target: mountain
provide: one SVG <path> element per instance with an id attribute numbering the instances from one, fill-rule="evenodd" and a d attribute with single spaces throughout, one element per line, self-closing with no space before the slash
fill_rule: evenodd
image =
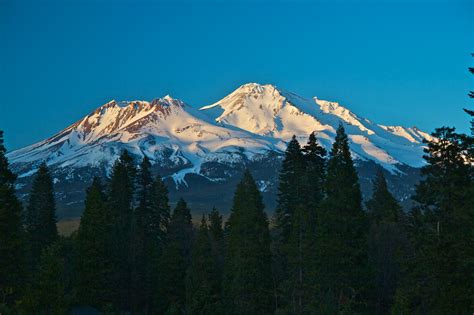
<path id="1" fill-rule="evenodd" d="M 223 99 L 211 105 L 202 107 L 201 110 L 208 113 L 215 121 L 224 126 L 234 126 L 256 134 L 286 141 L 294 135 L 300 136 L 304 141 L 311 132 L 315 131 L 320 141 L 328 149 L 334 138 L 338 123 L 343 123 L 349 136 L 354 157 L 363 160 L 372 160 L 390 170 L 396 170 L 397 165 L 402 164 L 420 168 L 424 163 L 421 157 L 423 153 L 423 140 L 432 138 L 427 134 L 414 127 L 409 129 L 399 126 L 385 126 L 373 123 L 367 119 L 359 117 L 346 108 L 335 102 L 320 100 L 315 97 L 311 99 L 303 98 L 295 94 L 278 89 L 272 85 L 262 85 L 251 83 L 242 86 Z"/>
<path id="2" fill-rule="evenodd" d="M 380 125 L 358 116 L 339 104 L 314 98 L 304 98 L 271 85 L 249 83 L 242 86 L 218 102 L 197 109 L 169 96 L 150 101 L 110 102 L 101 106 L 85 117 L 48 139 L 7 154 L 14 170 L 19 176 L 17 187 L 21 197 L 25 197 L 28 192 L 32 176 L 41 162 L 45 160 L 52 170 L 56 187 L 60 217 L 72 217 L 80 215 L 85 188 L 95 175 L 106 177 L 114 161 L 125 148 L 138 159 L 146 155 L 152 161 L 155 172 L 165 177 L 173 199 L 183 195 L 197 211 L 208 211 L 214 204 L 226 210 L 230 204 L 234 187 L 242 170 L 248 167 L 253 171 L 269 208 L 274 205 L 277 185 L 277 173 L 287 141 L 295 134 L 302 144 L 314 130 L 322 145 L 329 149 L 334 138 L 336 129 L 340 123 L 344 124 L 350 140 L 352 153 L 358 167 L 362 185 L 366 193 L 370 192 L 370 180 L 376 168 L 383 167 L 400 200 L 407 200 L 418 177 L 418 170 L 423 164 L 423 139 L 430 139 L 429 135 L 416 128 Z"/>

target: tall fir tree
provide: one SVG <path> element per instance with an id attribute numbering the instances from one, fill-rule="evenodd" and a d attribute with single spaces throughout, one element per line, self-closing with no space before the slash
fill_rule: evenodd
<path id="1" fill-rule="evenodd" d="M 68 314 L 73 303 L 73 285 L 75 269 L 75 254 L 72 239 L 60 238 L 43 250 L 40 259 L 37 270 L 32 276 L 30 285 L 24 298 L 18 307 L 21 314 Z"/>
<path id="2" fill-rule="evenodd" d="M 15 195 L 15 191 L 14 184 L 17 176 L 10 170 L 8 161 L 5 156 L 6 150 L 3 144 L 3 131 L 0 130 L 0 304 L 12 305 L 20 296 L 24 286 L 25 258 L 25 245 L 21 219 L 21 205 Z"/>
<path id="3" fill-rule="evenodd" d="M 241 181 L 237 186 L 234 197 L 230 216 L 227 227 L 228 231 L 224 275 L 224 285 L 225 309 L 228 314 L 272 314 L 272 285 L 270 240 L 267 217 L 265 213 L 261 195 L 253 178 L 248 169 L 244 174 Z"/>
<path id="4" fill-rule="evenodd" d="M 132 301 L 134 312 L 150 313 L 154 307 L 154 297 L 157 292 L 159 279 L 158 270 L 159 258 L 162 252 L 164 239 L 165 227 L 169 213 L 167 191 L 165 186 L 162 190 L 162 183 L 160 178 L 157 179 L 158 183 L 153 180 L 151 172 L 151 165 L 149 160 L 146 156 L 140 165 L 138 176 L 138 206 L 135 210 L 133 215 L 132 238 L 132 246 L 131 250 L 132 258 Z"/>
<path id="5" fill-rule="evenodd" d="M 389 314 L 394 301 L 395 291 L 399 283 L 401 276 L 400 264 L 406 248 L 406 237 L 403 227 L 405 223 L 405 216 L 401 207 L 388 189 L 386 180 L 381 170 L 379 170 L 373 182 L 373 193 L 372 197 L 366 204 L 370 223 L 369 238 L 369 259 L 373 270 L 374 282 L 374 296 L 373 298 L 374 310 L 376 314 Z"/>
<path id="6" fill-rule="evenodd" d="M 286 248 L 288 260 L 288 277 L 285 281 L 284 285 L 287 298 L 289 302 L 286 311 L 292 314 L 310 314 L 316 312 L 316 307 L 314 299 L 316 295 L 317 284 L 318 280 L 316 276 L 316 239 L 313 218 L 308 208 L 301 206 L 296 209 L 292 216 L 292 228 Z"/>
<path id="7" fill-rule="evenodd" d="M 161 177 L 157 176 L 154 181 L 153 190 L 153 194 L 154 202 L 153 200 L 154 209 L 153 216 L 157 216 L 152 220 L 155 222 L 159 222 L 159 229 L 157 229 L 158 234 L 157 236 L 162 244 L 166 241 L 166 234 L 169 226 L 170 220 L 170 210 L 169 203 L 168 190 Z"/>
<path id="8" fill-rule="evenodd" d="M 210 233 L 205 216 L 203 216 L 201 222 L 193 248 L 191 262 L 187 274 L 186 288 L 187 312 L 190 314 L 222 314 L 223 311 L 221 297 L 221 280 L 219 266 L 218 257 L 214 255 L 210 237 Z"/>
<path id="9" fill-rule="evenodd" d="M 473 162 L 465 135 L 457 134 L 454 128 L 442 127 L 433 132 L 433 140 L 429 141 L 425 157 L 427 164 L 422 170 L 423 179 L 417 187 L 414 199 L 416 203 L 410 214 L 409 229 L 410 243 L 412 250 L 409 257 L 404 264 L 404 270 L 406 274 L 400 287 L 397 291 L 395 310 L 399 312 L 422 313 L 448 313 L 461 314 L 471 311 L 474 306 L 474 276 L 472 272 L 474 265 L 474 250 L 472 246 L 474 230 L 470 227 L 474 226 Z"/>
<path id="10" fill-rule="evenodd" d="M 114 163 L 108 187 L 107 200 L 107 240 L 111 258 L 113 262 L 113 271 L 111 272 L 110 287 L 112 291 L 114 302 L 120 309 L 125 310 L 130 309 L 130 267 L 131 263 L 130 258 L 131 229 L 132 215 L 132 206 L 134 194 L 134 181 L 135 170 L 133 166 L 133 160 L 127 151 L 123 151 L 118 160 Z"/>
<path id="11" fill-rule="evenodd" d="M 33 181 L 26 213 L 25 224 L 28 246 L 29 269 L 34 272 L 39 261 L 43 250 L 56 241 L 58 237 L 55 201 L 53 187 L 53 182 L 48 168 L 46 163 L 42 163 L 39 168 Z"/>
<path id="12" fill-rule="evenodd" d="M 306 200 L 305 191 L 303 183 L 304 171 L 304 160 L 301 147 L 295 136 L 293 136 L 287 147 L 280 171 L 279 176 L 278 194 L 277 205 L 273 219 L 272 240 L 271 248 L 272 252 L 273 297 L 275 308 L 282 309 L 289 303 L 288 284 L 288 244 L 292 228 L 292 215 L 296 210 L 304 205 Z"/>
<path id="13" fill-rule="evenodd" d="M 313 131 L 309 136 L 308 142 L 302 149 L 303 157 L 305 164 L 305 169 L 303 179 L 302 177 L 305 200 L 305 207 L 310 213 L 310 221 L 315 225 L 317 218 L 317 213 L 321 205 L 321 202 L 325 196 L 324 187 L 326 168 L 326 158 L 327 152 L 319 143 Z"/>
<path id="14" fill-rule="evenodd" d="M 314 132 L 309 137 L 307 144 L 301 149 L 295 137 L 289 142 L 280 173 L 278 203 L 275 218 L 275 229 L 273 229 L 273 241 L 272 245 L 273 257 L 274 296 L 276 308 L 280 310 L 286 309 L 291 312 L 301 313 L 308 310 L 311 299 L 307 297 L 314 294 L 314 279 L 315 237 L 316 220 L 324 194 L 325 162 L 326 151 L 318 142 Z"/>
<path id="15" fill-rule="evenodd" d="M 293 136 L 287 147 L 279 176 L 278 197 L 277 206 L 275 216 L 275 226 L 281 236 L 282 242 L 286 242 L 288 240 L 291 229 L 291 216 L 295 210 L 297 208 L 305 203 L 305 199 L 302 180 L 305 168 L 304 167 L 304 161 L 302 151 L 300 145 L 295 136 Z"/>
<path id="16" fill-rule="evenodd" d="M 367 251 L 367 237 L 366 233 L 367 227 L 366 217 L 361 204 L 361 194 L 357 174 L 351 156 L 348 138 L 342 125 L 337 128 L 335 140 L 332 147 L 328 164 L 326 180 L 326 189 L 327 197 L 316 226 L 318 264 L 317 277 L 319 281 L 319 312 L 341 313 L 352 313 L 358 311 L 362 307 L 361 303 L 368 288 L 369 282 Z"/>
<path id="17" fill-rule="evenodd" d="M 185 312 L 186 294 L 185 284 L 186 280 L 186 272 L 190 264 L 193 239 L 193 233 L 192 218 L 188 207 L 185 201 L 181 198 L 178 202 L 172 214 L 167 233 L 166 240 L 166 244 L 160 260 L 159 284 L 158 293 L 155 298 L 157 307 L 159 313 L 178 314 Z"/>
<path id="18" fill-rule="evenodd" d="M 208 217 L 209 225 L 209 232 L 212 251 L 213 256 L 217 258 L 217 268 L 218 272 L 220 288 L 220 293 L 222 290 L 222 280 L 224 261 L 224 253 L 225 247 L 224 240 L 223 221 L 223 217 L 214 206 Z"/>
<path id="19" fill-rule="evenodd" d="M 100 179 L 96 177 L 86 192 L 85 209 L 82 215 L 76 241 L 78 253 L 77 260 L 77 277 L 76 292 L 78 302 L 84 305 L 90 305 L 99 309 L 103 309 L 114 302 L 111 295 L 111 289 L 109 286 L 113 261 L 110 258 L 107 239 L 107 228 L 108 220 L 106 211 L 106 199 Z"/>

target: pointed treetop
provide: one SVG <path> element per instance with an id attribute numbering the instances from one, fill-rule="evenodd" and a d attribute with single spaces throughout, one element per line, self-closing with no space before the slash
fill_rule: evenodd
<path id="1" fill-rule="evenodd" d="M 300 145 L 294 134 L 289 142 L 287 146 L 286 152 L 293 152 L 300 151 Z"/>
<path id="2" fill-rule="evenodd" d="M 87 189 L 93 189 L 91 188 L 97 189 L 97 188 L 101 190 L 101 192 L 103 188 L 102 181 L 100 178 L 101 177 L 95 176 L 92 181 L 92 183 L 90 187 Z"/>
<path id="3" fill-rule="evenodd" d="M 183 198 L 180 198 L 177 204 L 173 213 L 172 218 L 174 220 L 182 220 L 187 223 L 190 223 L 192 219 L 189 208 L 188 208 L 187 204 Z"/>
<path id="4" fill-rule="evenodd" d="M 343 123 L 340 123 L 337 129 L 336 134 L 335 141 L 333 144 L 330 155 L 332 157 L 341 157 L 344 159 L 350 158 L 350 150 L 348 137 L 342 124 Z"/>
<path id="5" fill-rule="evenodd" d="M 201 221 L 200 230 L 207 230 L 208 228 L 207 222 L 205 214 L 203 214 L 202 217 Z"/>
<path id="6" fill-rule="evenodd" d="M 378 223 L 383 222 L 396 222 L 400 220 L 402 213 L 401 208 L 397 201 L 390 192 L 388 188 L 386 180 L 381 169 L 379 169 L 373 182 L 373 191 L 372 198 L 366 203 L 368 211 L 372 218 L 372 220 Z"/>
<path id="7" fill-rule="evenodd" d="M 302 150 L 305 155 L 310 155 L 308 156 L 323 158 L 326 156 L 327 152 L 320 144 L 316 137 L 315 133 L 313 131 L 309 136 L 307 144 L 304 146 Z"/>

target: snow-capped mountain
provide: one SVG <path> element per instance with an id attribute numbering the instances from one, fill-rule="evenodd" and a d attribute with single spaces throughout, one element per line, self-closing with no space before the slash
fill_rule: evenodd
<path id="1" fill-rule="evenodd" d="M 382 166 L 394 178 L 406 175 L 412 169 L 423 165 L 423 139 L 430 139 L 429 135 L 415 128 L 379 125 L 357 115 L 337 103 L 311 98 L 305 98 L 270 85 L 251 83 L 243 85 L 218 102 L 197 109 L 169 96 L 150 101 L 110 102 L 101 106 L 85 117 L 48 139 L 24 148 L 11 152 L 7 155 L 13 168 L 19 175 L 19 190 L 26 194 L 30 179 L 39 164 L 44 161 L 51 167 L 56 184 L 61 185 L 63 193 L 58 197 L 64 209 L 81 205 L 84 190 L 92 176 L 100 175 L 105 176 L 121 151 L 125 149 L 138 158 L 149 157 L 157 171 L 166 178 L 171 189 L 177 194 L 187 194 L 188 198 L 207 206 L 207 201 L 201 201 L 205 185 L 213 185 L 212 192 L 233 184 L 236 176 L 245 167 L 253 168 L 262 192 L 274 195 L 279 164 L 288 140 L 295 134 L 302 144 L 313 130 L 322 144 L 329 149 L 333 141 L 337 127 L 340 123 L 344 125 L 350 140 L 353 157 L 357 159 L 359 165 L 372 164 Z"/>
<path id="2" fill-rule="evenodd" d="M 354 158 L 365 160 L 372 160 L 386 168 L 392 170 L 399 164 L 404 164 L 414 167 L 422 167 L 423 139 L 430 139 L 429 135 L 415 128 L 407 128 L 399 126 L 385 126 L 373 123 L 367 119 L 359 117 L 346 108 L 335 102 L 320 100 L 315 97 L 311 99 L 304 98 L 292 93 L 281 90 L 272 85 L 262 85 L 251 83 L 242 86 L 229 95 L 214 104 L 202 107 L 201 110 L 208 113 L 215 121 L 224 126 L 234 126 L 253 133 L 287 141 L 295 134 L 304 141 L 311 132 L 315 131 L 321 143 L 329 148 L 335 136 L 336 129 L 339 124 L 343 123 L 350 140 Z"/>
<path id="3" fill-rule="evenodd" d="M 166 96 L 149 102 L 143 101 L 121 102 L 112 101 L 98 108 L 90 114 L 49 139 L 10 153 L 8 157 L 13 165 L 20 163 L 35 163 L 44 161 L 48 164 L 59 168 L 92 166 L 97 167 L 103 165 L 108 169 L 124 149 L 139 157 L 147 156 L 152 162 L 186 167 L 172 175 L 177 182 L 183 181 L 187 173 L 200 173 L 200 165 L 205 161 L 238 162 L 241 152 L 250 158 L 276 149 L 271 139 L 266 139 L 236 128 L 226 128 L 215 124 L 199 111 L 178 100 Z M 30 174 L 26 172 L 19 177 Z"/>

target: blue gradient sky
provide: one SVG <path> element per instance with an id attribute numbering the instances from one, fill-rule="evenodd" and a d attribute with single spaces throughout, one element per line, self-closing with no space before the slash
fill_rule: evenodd
<path id="1" fill-rule="evenodd" d="M 200 106 L 216 101 L 245 82 L 272 83 L 301 95 L 339 101 L 356 113 L 380 123 L 416 126 L 428 131 L 440 125 L 455 125 L 467 132 L 468 120 L 461 108 L 472 104 L 466 96 L 469 89 L 474 89 L 474 76 L 468 74 L 466 67 L 474 65 L 470 52 L 474 52 L 474 1 L 467 0 L 431 1 L 336 1 L 288 2 L 253 1 L 231 2 L 218 1 L 154 2 L 71 1 L 65 0 L 59 2 L 0 0 L 0 129 L 4 129 L 8 148 L 13 149 L 41 140 L 64 128 L 109 100 L 151 99 L 168 94 L 180 98 L 194 106 Z"/>

